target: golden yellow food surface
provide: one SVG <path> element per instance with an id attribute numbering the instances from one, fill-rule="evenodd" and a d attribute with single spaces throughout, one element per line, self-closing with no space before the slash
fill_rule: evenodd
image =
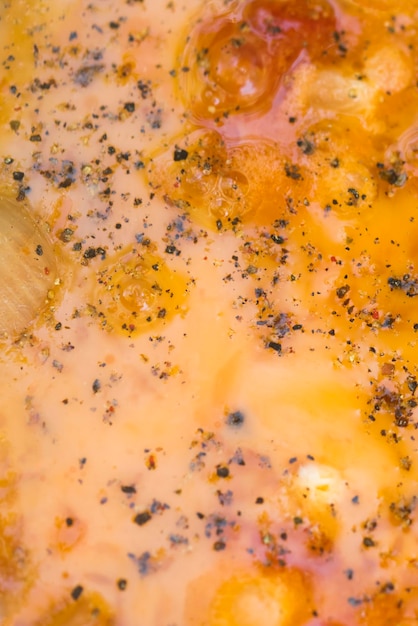
<path id="1" fill-rule="evenodd" d="M 13 0 L 0 7 L 0 626 L 413 626 L 418 620 L 418 1 L 412 0 Z"/>

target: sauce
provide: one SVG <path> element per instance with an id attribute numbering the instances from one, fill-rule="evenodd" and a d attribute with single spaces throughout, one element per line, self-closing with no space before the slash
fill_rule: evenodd
<path id="1" fill-rule="evenodd" d="M 0 193 L 10 256 L 3 254 L 7 291 L 28 294 L 32 283 L 38 288 L 29 308 L 10 317 L 2 303 L 0 445 L 0 623 L 4 626 L 356 626 L 406 626 L 418 621 L 416 501 L 417 473 L 417 248 L 418 105 L 416 33 L 418 25 L 418 2 L 331 0 L 217 2 L 103 1 L 97 3 L 20 0 L 0 10 L 1 72 Z M 29 261 L 22 258 L 13 229 L 20 212 L 40 241 L 28 237 Z M 47 258 L 53 273 L 39 280 L 38 261 Z"/>

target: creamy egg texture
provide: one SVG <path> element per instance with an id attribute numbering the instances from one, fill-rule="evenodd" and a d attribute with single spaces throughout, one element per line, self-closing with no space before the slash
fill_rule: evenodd
<path id="1" fill-rule="evenodd" d="M 5 626 L 407 626 L 418 623 L 417 313 L 418 279 L 418 0 L 163 0 L 15 0 L 0 7 L 0 395 L 0 625 Z"/>

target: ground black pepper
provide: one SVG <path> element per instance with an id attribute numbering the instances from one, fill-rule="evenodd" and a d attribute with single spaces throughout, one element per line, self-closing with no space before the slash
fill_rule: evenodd
<path id="1" fill-rule="evenodd" d="M 219 465 L 218 467 L 217 465 L 216 472 L 217 476 L 221 478 L 226 478 L 229 476 L 230 472 L 228 467 L 224 465 Z"/>
<path id="2" fill-rule="evenodd" d="M 244 414 L 240 411 L 236 411 L 227 415 L 226 422 L 229 426 L 235 427 L 239 427 L 243 425 L 245 420 L 245 418 Z"/>
<path id="3" fill-rule="evenodd" d="M 71 592 L 71 596 L 75 601 L 79 599 L 82 594 L 84 589 L 83 586 L 79 585 L 76 585 Z"/>
<path id="4" fill-rule="evenodd" d="M 182 161 L 187 159 L 188 155 L 188 154 L 187 150 L 180 148 L 177 146 L 175 146 L 173 157 L 173 160 L 176 162 Z"/>
<path id="5" fill-rule="evenodd" d="M 134 485 L 122 485 L 121 487 L 121 491 L 126 494 L 136 494 L 136 489 Z"/>
<path id="6" fill-rule="evenodd" d="M 133 520 L 136 524 L 140 526 L 144 525 L 151 520 L 152 517 L 150 512 L 148 511 L 144 511 L 140 513 L 139 513 L 135 516 Z"/>
<path id="7" fill-rule="evenodd" d="M 368 548 L 370 547 L 374 547 L 375 545 L 375 543 L 373 539 L 369 537 L 365 537 L 363 540 L 363 545 Z"/>
<path id="8" fill-rule="evenodd" d="M 269 341 L 267 344 L 267 348 L 269 348 L 280 354 L 282 350 L 282 346 L 280 343 L 273 341 Z"/>

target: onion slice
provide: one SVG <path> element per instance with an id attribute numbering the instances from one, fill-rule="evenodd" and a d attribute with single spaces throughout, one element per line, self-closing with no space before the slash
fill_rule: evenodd
<path id="1" fill-rule="evenodd" d="M 27 205 L 12 198 L 6 196 L 0 198 L 0 339 L 12 338 L 23 332 L 27 327 L 47 306 L 57 275 L 56 260 L 52 244 L 47 235 L 46 231 L 35 217 Z"/>

